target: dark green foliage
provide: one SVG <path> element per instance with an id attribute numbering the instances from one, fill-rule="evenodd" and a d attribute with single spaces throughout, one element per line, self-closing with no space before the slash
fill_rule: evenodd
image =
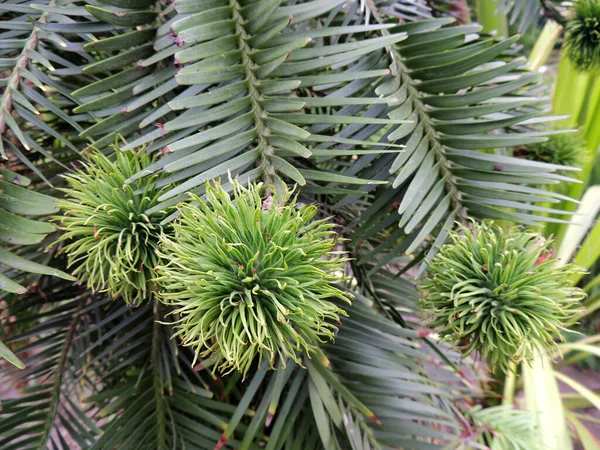
<path id="1" fill-rule="evenodd" d="M 0 377 L 2 387 L 9 384 L 24 388 L 16 398 L 5 398 L 6 391 L 3 392 L 0 426 L 0 449 L 16 449 L 33 448 L 37 449 L 56 448 L 71 450 L 66 441 L 86 449 L 102 431 L 86 414 L 86 407 L 78 400 L 81 390 L 89 391 L 95 389 L 89 378 L 94 370 L 88 370 L 87 376 L 79 378 L 86 363 L 85 351 L 92 346 L 86 329 L 96 312 L 111 303 L 108 299 L 84 295 L 85 289 L 52 277 L 42 277 L 36 289 L 14 302 L 10 301 L 1 310 L 10 315 L 14 320 L 4 328 L 10 328 L 17 335 L 8 341 L 26 367 L 22 371 L 1 370 Z"/>
<path id="2" fill-rule="evenodd" d="M 423 293 L 422 308 L 443 339 L 459 346 L 466 356 L 476 351 L 493 367 L 506 371 L 512 364 L 531 360 L 538 349 L 551 349 L 554 345 L 554 338 L 562 328 L 562 324 L 580 310 L 580 302 L 585 296 L 582 290 L 572 286 L 569 275 L 580 271 L 576 266 L 568 265 L 557 267 L 550 242 L 537 233 L 515 229 L 504 231 L 495 224 L 474 222 L 472 229 L 462 226 L 451 233 L 449 243 L 442 246 L 429 265 L 427 276 L 419 286 Z"/>
<path id="3" fill-rule="evenodd" d="M 82 2 L 40 0 L 0 2 L 0 120 L 2 165 L 20 177 L 26 176 L 46 194 L 53 185 L 63 188 L 64 234 L 48 253 L 44 242 L 3 244 L 9 255 L 0 254 L 0 273 L 19 285 L 0 292 L 3 341 L 14 353 L 0 352 L 26 369 L 1 374 L 0 386 L 20 382 L 28 389 L 0 410 L 0 449 L 114 449 L 361 450 L 394 448 L 426 450 L 468 443 L 461 431 L 466 400 L 479 394 L 457 352 L 428 337 L 416 315 L 414 281 L 405 275 L 432 258 L 457 221 L 475 215 L 536 224 L 564 211 L 537 206 L 565 197 L 543 186 L 568 180 L 564 166 L 509 156 L 511 148 L 542 142 L 547 135 L 538 74 L 524 70 L 517 36 L 503 41 L 479 33 L 478 24 L 456 24 L 438 6 L 418 0 L 176 0 L 106 0 Z M 54 202 L 30 188 L 1 184 L 0 203 L 17 192 L 10 214 L 36 224 L 36 239 L 52 231 L 44 217 L 54 213 Z M 533 0 L 511 2 L 521 24 L 531 23 Z M 476 430 L 503 433 L 505 424 L 472 415 Z M 69 263 L 84 285 L 50 277 Z M 214 186 L 210 181 L 231 174 L 236 180 L 234 201 L 229 197 L 230 184 Z M 297 199 L 285 204 L 290 183 L 297 184 Z M 0 215 L 0 230 L 22 231 Z M 83 168 L 70 172 L 71 162 L 86 154 Z M 116 155 L 106 155 L 117 138 L 123 145 Z M 25 265 L 26 260 L 57 267 Z M 63 247 L 67 257 L 52 258 Z"/>
<path id="4" fill-rule="evenodd" d="M 52 275 L 72 282 L 75 278 L 62 271 L 40 263 L 46 259 L 43 254 L 28 255 L 28 246 L 34 246 L 44 240 L 49 233 L 55 232 L 55 226 L 45 221 L 37 220 L 40 216 L 44 217 L 59 210 L 54 198 L 33 190 L 30 179 L 9 170 L 0 168 L 0 267 L 6 267 L 5 271 L 0 272 L 0 294 L 15 293 L 24 294 L 27 290 L 26 285 L 34 282 L 42 275 Z M 4 343 L 0 340 L 0 361 L 4 359 L 22 369 L 24 365 Z M 0 338 L 4 334 L 0 326 Z M 15 246 L 20 244 L 21 248 Z"/>
<path id="5" fill-rule="evenodd" d="M 127 304 L 135 306 L 151 299 L 154 289 L 152 280 L 159 257 L 157 253 L 159 236 L 163 228 L 160 222 L 167 216 L 165 211 L 147 212 L 156 205 L 162 191 L 156 187 L 157 176 L 127 183 L 126 179 L 147 167 L 151 161 L 150 156 L 142 152 L 117 152 L 110 158 L 100 153 L 90 153 L 82 168 L 71 174 L 64 176 L 69 188 L 62 190 L 68 197 L 58 202 L 64 214 L 56 219 L 64 233 L 58 241 L 67 243 L 62 250 L 68 255 L 69 267 L 74 267 L 73 274 L 86 283 L 93 291 L 106 292 L 113 298 L 121 297 Z"/>
<path id="6" fill-rule="evenodd" d="M 31 180 L 11 171 L 0 169 L 0 241 L 3 245 L 0 249 L 0 264 L 7 266 L 11 270 L 6 274 L 0 273 L 0 290 L 16 293 L 24 293 L 27 289 L 19 283 L 24 283 L 23 279 L 17 282 L 6 275 L 14 275 L 22 271 L 35 274 L 43 274 L 57 276 L 67 280 L 74 281 L 73 277 L 61 271 L 46 266 L 18 255 L 9 250 L 11 246 L 20 245 L 32 245 L 40 243 L 50 233 L 55 231 L 55 227 L 50 223 L 38 221 L 32 218 L 25 218 L 24 215 L 38 217 L 43 217 L 58 211 L 56 200 L 52 197 L 34 191 L 30 186 Z"/>
<path id="7" fill-rule="evenodd" d="M 567 54 L 571 60 L 579 70 L 590 70 L 600 66 L 600 1 L 596 0 L 578 0 L 574 3 L 573 16 L 567 22 L 565 43 Z"/>
<path id="8" fill-rule="evenodd" d="M 585 155 L 587 150 L 586 145 L 584 140 L 579 132 L 574 133 L 556 134 L 550 136 L 546 142 L 535 143 L 515 150 L 515 155 L 529 160 L 564 166 L 575 167 L 582 167 L 586 161 Z"/>
<path id="9" fill-rule="evenodd" d="M 161 250 L 165 263 L 157 268 L 161 302 L 175 307 L 175 311 L 181 318 L 174 322 L 184 345 L 193 347 L 196 354 L 204 357 L 214 354 L 220 361 L 220 370 L 238 370 L 246 374 L 256 358 L 268 361 L 272 368 L 277 359 L 284 361 L 289 358 L 301 364 L 302 354 L 313 353 L 319 343 L 333 339 L 339 315 L 345 312 L 330 301 L 337 298 L 350 299 L 348 294 L 332 285 L 341 275 L 345 259 L 335 251 L 336 238 L 329 220 L 313 220 L 318 211 L 315 205 L 298 207 L 294 199 L 283 207 L 284 200 L 268 194 L 261 198 L 262 184 L 250 185 L 247 189 L 233 180 L 234 200 L 219 184 L 207 187 L 205 200 L 192 195 L 193 203 L 181 204 L 178 209 L 180 216 L 174 225 L 174 237 L 162 235 Z"/>
<path id="10" fill-rule="evenodd" d="M 360 194 L 349 194 L 336 202 L 336 209 L 349 210 L 354 217 L 352 239 L 358 242 L 368 239 L 369 244 L 356 248 L 362 262 L 376 262 L 375 270 L 403 254 L 413 254 L 417 264 L 434 256 L 437 246 L 445 241 L 453 223 L 466 217 L 502 219 L 530 225 L 564 220 L 553 215 L 565 213 L 557 208 L 540 208 L 534 203 L 544 201 L 552 203 L 559 194 L 537 186 L 556 183 L 557 171 L 575 170 L 556 165 L 506 156 L 497 149 L 543 142 L 547 133 L 529 125 L 528 121 L 540 121 L 539 102 L 534 99 L 539 75 L 521 70 L 524 59 L 512 57 L 517 36 L 499 42 L 485 35 L 467 41 L 464 36 L 479 32 L 478 24 L 454 26 L 447 17 L 420 22 L 417 30 L 411 22 L 382 33 L 407 31 L 410 37 L 393 46 L 392 73 L 375 88 L 376 94 L 395 96 L 400 103 L 386 114 L 410 122 L 386 128 L 380 144 L 388 142 L 404 145 L 404 150 L 397 155 L 360 155 L 350 170 L 364 178 L 390 181 L 384 187 L 368 186 L 361 190 L 371 192 L 376 200 L 360 202 Z M 560 180 L 572 180 L 563 175 Z"/>

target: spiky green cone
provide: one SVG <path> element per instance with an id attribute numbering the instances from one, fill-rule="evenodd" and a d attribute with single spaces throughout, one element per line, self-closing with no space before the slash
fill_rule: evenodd
<path id="1" fill-rule="evenodd" d="M 566 30 L 565 45 L 567 53 L 572 62 L 581 70 L 589 70 L 600 67 L 600 0 L 577 0 L 574 5 L 574 15 L 567 21 Z"/>
<path id="2" fill-rule="evenodd" d="M 563 323 L 580 310 L 580 302 L 585 296 L 584 291 L 572 286 L 568 276 L 581 270 L 573 265 L 557 267 L 551 248 L 551 243 L 535 232 L 522 231 L 516 228 L 506 232 L 492 223 L 475 223 L 472 230 L 462 226 L 450 233 L 450 242 L 442 246 L 429 265 L 427 278 L 418 286 L 424 295 L 421 305 L 426 316 L 430 317 L 441 338 L 457 345 L 467 355 L 477 351 L 492 367 L 507 371 L 511 364 L 531 360 L 536 349 L 551 349 Z"/>
<path id="3" fill-rule="evenodd" d="M 129 305 L 136 306 L 152 298 L 154 270 L 159 260 L 158 251 L 159 237 L 162 231 L 160 223 L 166 216 L 165 211 L 147 214 L 147 210 L 158 204 L 162 190 L 156 188 L 157 176 L 144 177 L 126 185 L 126 180 L 149 165 L 151 161 L 150 156 L 142 152 L 117 152 L 110 158 L 100 153 L 90 153 L 82 169 L 64 177 L 69 187 L 62 190 L 67 197 L 57 203 L 65 215 L 54 218 L 65 232 L 58 241 L 68 243 L 62 249 L 68 256 L 69 268 L 75 267 L 73 274 L 83 281 L 94 291 L 106 292 L 114 298 L 120 297 Z"/>
<path id="4" fill-rule="evenodd" d="M 582 167 L 586 162 L 586 154 L 587 152 L 586 143 L 580 132 L 570 133 L 556 134 L 548 136 L 548 141 L 536 143 L 515 150 L 515 156 L 530 160 L 571 167 Z"/>
<path id="5" fill-rule="evenodd" d="M 277 358 L 290 358 L 301 364 L 302 355 L 314 352 L 318 343 L 333 339 L 339 317 L 344 311 L 329 300 L 336 298 L 349 301 L 350 295 L 331 284 L 339 280 L 346 259 L 334 249 L 336 242 L 333 226 L 328 220 L 313 220 L 318 210 L 316 206 L 297 207 L 294 199 L 284 206 L 275 198 L 261 199 L 261 184 L 244 187 L 234 180 L 234 199 L 218 184 L 207 186 L 205 201 L 192 194 L 193 203 L 179 205 L 180 218 L 174 225 L 174 237 L 161 236 L 161 248 L 166 264 L 158 267 L 158 281 L 161 286 L 160 300 L 174 307 L 179 319 L 175 321 L 176 333 L 185 345 L 194 348 L 197 356 L 207 357 L 212 354 L 220 361 L 219 369 L 226 372 L 236 369 L 245 375 L 256 359 L 269 361 L 272 367 Z"/>

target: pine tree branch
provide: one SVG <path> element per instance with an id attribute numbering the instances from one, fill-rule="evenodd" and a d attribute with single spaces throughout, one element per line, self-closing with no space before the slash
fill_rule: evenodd
<path id="1" fill-rule="evenodd" d="M 420 93 L 414 86 L 407 67 L 403 64 L 401 55 L 392 45 L 387 49 L 391 54 L 393 63 L 392 64 L 396 72 L 396 76 L 400 78 L 400 83 L 407 86 L 408 96 L 413 100 L 413 111 L 418 114 L 418 122 L 424 124 L 425 130 L 423 133 L 426 137 L 428 134 L 434 143 L 431 147 L 436 154 L 436 159 L 440 164 L 440 170 L 446 186 L 447 192 L 451 194 L 451 200 L 454 210 L 458 213 L 457 216 L 461 222 L 466 217 L 465 210 L 461 202 L 461 195 L 457 185 L 457 180 L 449 168 L 449 162 L 443 150 L 445 146 L 439 141 L 437 131 L 432 124 L 428 114 L 426 112 L 425 106 L 420 97 Z M 379 23 L 384 23 L 385 17 L 379 11 L 373 0 L 369 0 L 367 4 L 371 11 L 371 13 Z M 390 33 L 386 28 L 381 31 L 383 35 L 390 35 Z"/>

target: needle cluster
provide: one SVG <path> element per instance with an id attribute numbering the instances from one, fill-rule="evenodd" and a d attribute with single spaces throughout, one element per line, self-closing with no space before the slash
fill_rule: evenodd
<path id="1" fill-rule="evenodd" d="M 184 345 L 194 347 L 197 356 L 215 355 L 220 361 L 221 371 L 239 370 L 245 374 L 256 359 L 269 361 L 272 365 L 279 358 L 284 361 L 289 357 L 300 364 L 303 355 L 314 351 L 318 343 L 333 339 L 342 309 L 333 303 L 333 299 L 349 300 L 349 294 L 334 285 L 340 278 L 346 259 L 336 251 L 336 237 L 333 224 L 328 219 L 314 220 L 318 210 L 315 205 L 299 206 L 294 199 L 286 204 L 271 196 L 262 197 L 263 184 L 250 185 L 247 189 L 233 180 L 233 199 L 220 184 L 207 186 L 205 199 L 192 195 L 192 202 L 179 205 L 180 218 L 174 223 L 172 236 L 162 235 L 161 248 L 165 263 L 158 267 L 158 281 L 161 287 L 160 300 L 174 308 L 178 318 L 174 324 Z"/>
<path id="2" fill-rule="evenodd" d="M 505 231 L 492 223 L 474 223 L 472 229 L 462 226 L 450 234 L 449 243 L 442 246 L 430 264 L 427 277 L 419 286 L 424 295 L 422 308 L 439 332 L 440 337 L 459 346 L 467 355 L 476 351 L 493 366 L 505 370 L 512 364 L 530 360 L 537 349 L 550 349 L 563 323 L 579 311 L 581 299 L 586 295 L 573 285 L 568 276 L 581 270 L 571 264 L 559 267 L 551 249 L 551 243 L 537 233 L 514 229 Z"/>
<path id="3" fill-rule="evenodd" d="M 574 15 L 567 21 L 565 43 L 567 54 L 574 64 L 581 70 L 590 70 L 594 68 L 600 67 L 600 0 L 577 0 L 574 5 Z"/>
<path id="4" fill-rule="evenodd" d="M 68 188 L 62 190 L 66 197 L 58 202 L 64 215 L 56 218 L 64 233 L 59 240 L 67 243 L 61 250 L 67 254 L 69 268 L 74 268 L 73 274 L 95 291 L 104 292 L 115 298 L 121 298 L 129 305 L 136 306 L 152 298 L 154 269 L 158 262 L 158 243 L 162 228 L 160 223 L 167 216 L 165 211 L 146 213 L 151 208 L 157 205 L 162 191 L 156 187 L 157 176 L 145 177 L 127 184 L 126 180 L 141 171 L 151 163 L 151 157 L 142 152 L 122 152 L 118 150 L 110 158 L 99 152 L 89 154 L 81 169 L 65 176 Z"/>

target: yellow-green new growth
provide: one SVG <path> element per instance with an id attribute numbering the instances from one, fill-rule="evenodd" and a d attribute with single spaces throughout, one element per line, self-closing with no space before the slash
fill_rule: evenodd
<path id="1" fill-rule="evenodd" d="M 64 232 L 59 241 L 68 242 L 62 250 L 67 254 L 69 267 L 75 267 L 73 274 L 83 281 L 94 291 L 106 292 L 113 298 L 121 297 L 127 304 L 136 306 L 150 299 L 153 289 L 154 269 L 158 262 L 158 242 L 162 229 L 160 222 L 165 218 L 166 212 L 146 212 L 157 204 L 162 191 L 156 187 L 157 176 L 145 177 L 126 184 L 127 179 L 138 173 L 150 164 L 152 158 L 143 152 L 122 152 L 118 151 L 110 158 L 100 153 L 93 153 L 88 155 L 82 169 L 65 176 L 68 188 L 62 190 L 67 197 L 57 203 L 65 215 L 55 218 Z"/>
<path id="2" fill-rule="evenodd" d="M 339 315 L 345 312 L 329 300 L 336 297 L 349 301 L 349 294 L 331 284 L 338 280 L 346 259 L 334 250 L 336 239 L 332 224 L 327 220 L 313 220 L 318 210 L 316 206 L 297 207 L 295 199 L 284 205 L 275 198 L 261 198 L 261 184 L 244 187 L 233 180 L 234 199 L 218 184 L 206 186 L 206 201 L 192 194 L 192 202 L 179 205 L 180 218 L 174 225 L 174 237 L 162 236 L 160 242 L 165 264 L 158 267 L 158 281 L 161 286 L 160 299 L 166 304 L 174 307 L 179 319 L 175 321 L 176 333 L 185 345 L 194 348 L 197 356 L 215 355 L 220 361 L 220 369 L 227 371 L 237 369 L 245 374 L 256 359 L 269 361 L 272 367 L 278 356 L 283 361 L 289 357 L 300 364 L 303 355 L 314 351 L 318 343 L 333 339 Z"/>
<path id="3" fill-rule="evenodd" d="M 580 302 L 585 296 L 582 290 L 572 286 L 569 275 L 581 269 L 571 265 L 557 267 L 551 248 L 551 243 L 535 232 L 527 232 L 516 228 L 506 232 L 492 223 L 475 223 L 472 230 L 463 226 L 450 233 L 450 242 L 442 246 L 429 265 L 427 277 L 419 286 L 424 295 L 422 308 L 442 338 L 459 346 L 466 355 L 477 351 L 492 366 L 506 371 L 511 364 L 531 360 L 536 350 L 551 349 L 562 325 L 580 309 Z"/>

